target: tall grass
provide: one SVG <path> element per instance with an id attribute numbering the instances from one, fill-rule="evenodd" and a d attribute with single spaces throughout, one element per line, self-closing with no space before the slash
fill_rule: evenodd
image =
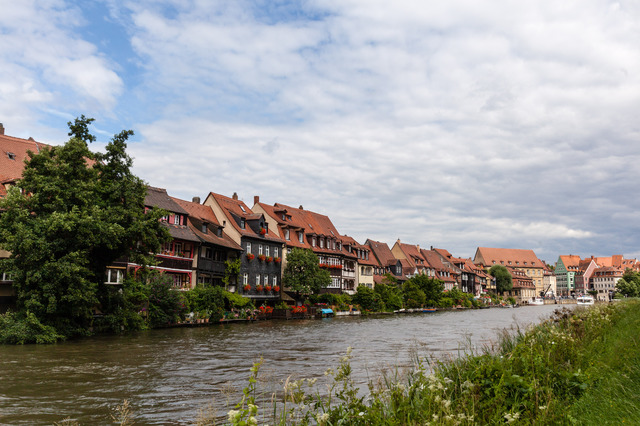
<path id="1" fill-rule="evenodd" d="M 636 344 L 640 322 L 640 302 L 635 300 L 613 305 L 598 305 L 585 309 L 559 310 L 549 319 L 536 326 L 503 333 L 497 344 L 448 361 L 434 361 L 416 356 L 413 368 L 406 371 L 390 371 L 370 382 L 367 395 L 362 394 L 351 378 L 350 351 L 340 361 L 335 370 L 326 370 L 330 379 L 326 389 L 316 386 L 315 380 L 286 380 L 282 391 L 266 394 L 258 389 L 261 363 L 256 363 L 252 369 L 249 384 L 244 390 L 242 400 L 227 411 L 226 423 L 236 425 L 266 424 L 373 425 L 411 425 L 534 424 L 538 425 L 575 424 L 616 424 L 637 422 L 640 417 L 640 351 Z M 215 424 L 215 417 L 200 418 L 200 424 Z"/>

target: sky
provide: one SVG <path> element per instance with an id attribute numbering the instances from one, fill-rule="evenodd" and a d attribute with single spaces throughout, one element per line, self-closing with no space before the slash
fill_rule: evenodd
<path id="1" fill-rule="evenodd" d="M 152 186 L 166 188 L 170 195 L 188 200 L 215 192 L 230 196 L 235 192 L 251 207 L 256 194 L 262 202 L 299 206 L 329 216 L 339 231 L 363 243 L 368 239 L 441 247 L 460 257 L 473 257 L 478 246 L 531 249 L 542 259 L 553 264 L 561 254 L 640 257 L 640 119 L 640 2 L 585 0 L 576 1 L 452 0 L 443 2 L 358 0 L 292 1 L 264 0 L 140 0 L 130 1 L 0 0 L 0 118 L 6 134 L 58 145 L 68 140 L 66 123 L 82 114 L 96 119 L 91 129 L 97 136 L 96 151 L 123 128 L 135 131 L 128 148 L 134 160 L 133 171 Z"/>

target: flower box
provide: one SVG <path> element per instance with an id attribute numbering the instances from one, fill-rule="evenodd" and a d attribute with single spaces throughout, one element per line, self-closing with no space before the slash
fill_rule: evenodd
<path id="1" fill-rule="evenodd" d="M 265 235 L 267 231 L 265 228 L 261 228 L 259 232 L 260 234 L 261 235 Z"/>
<path id="2" fill-rule="evenodd" d="M 244 292 L 246 292 L 250 291 L 251 287 L 251 286 L 247 284 L 248 285 L 244 285 L 243 288 Z"/>
<path id="3" fill-rule="evenodd" d="M 275 263 L 279 263 L 281 262 L 281 258 L 279 257 L 275 257 L 274 260 Z"/>
<path id="4" fill-rule="evenodd" d="M 272 289 L 275 293 L 279 293 L 280 289 L 280 286 L 276 285 L 275 287 L 274 285 Z"/>
<path id="5" fill-rule="evenodd" d="M 266 285 L 264 288 L 265 291 L 268 292 L 272 290 L 272 287 L 270 285 Z"/>
<path id="6" fill-rule="evenodd" d="M 262 292 L 263 290 L 263 286 L 261 285 L 257 285 L 256 287 L 256 291 L 258 292 Z"/>
<path id="7" fill-rule="evenodd" d="M 249 261 L 254 259 L 255 257 L 255 255 L 251 253 L 247 253 L 247 258 Z"/>
<path id="8" fill-rule="evenodd" d="M 266 257 L 265 255 L 259 255 L 258 258 L 261 261 L 265 261 Z"/>
<path id="9" fill-rule="evenodd" d="M 266 257 L 266 262 L 269 263 L 273 261 L 273 258 L 271 256 L 267 256 L 269 257 Z"/>

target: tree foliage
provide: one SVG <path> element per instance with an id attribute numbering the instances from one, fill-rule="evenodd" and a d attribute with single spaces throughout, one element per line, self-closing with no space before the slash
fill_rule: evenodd
<path id="1" fill-rule="evenodd" d="M 616 291 L 621 295 L 627 297 L 636 297 L 640 296 L 640 272 L 635 272 L 631 269 L 627 269 L 620 280 L 616 283 Z"/>
<path id="2" fill-rule="evenodd" d="M 287 264 L 283 273 L 282 281 L 284 286 L 300 295 L 303 294 L 315 294 L 319 293 L 320 289 L 329 286 L 331 279 L 328 271 L 320 268 L 318 258 L 312 251 L 307 249 L 293 248 L 291 253 L 287 254 Z"/>
<path id="3" fill-rule="evenodd" d="M 425 295 L 426 304 L 430 306 L 436 306 L 443 294 L 444 287 L 442 281 L 428 276 L 423 274 L 420 274 L 413 277 L 409 280 L 416 284 Z"/>
<path id="4" fill-rule="evenodd" d="M 89 151 L 88 143 L 96 140 L 87 127 L 93 120 L 82 117 L 69 124 L 71 139 L 63 145 L 41 150 L 26 161 L 23 176 L 0 203 L 0 247 L 11 252 L 10 258 L 4 261 L 3 269 L 11 272 L 18 299 L 19 310 L 32 312 L 43 324 L 55 326 L 58 331 L 66 335 L 86 332 L 92 317 L 92 308 L 99 304 L 106 291 L 103 284 L 106 266 L 122 256 L 127 256 L 137 263 L 144 264 L 151 262 L 150 252 L 158 251 L 162 242 L 169 236 L 159 222 L 162 212 L 152 210 L 145 215 L 144 204 L 146 184 L 130 172 L 132 160 L 126 153 L 126 141 L 133 132 L 124 131 L 114 136 L 103 154 Z"/>
<path id="5" fill-rule="evenodd" d="M 426 297 L 424 292 L 423 292 L 418 284 L 410 279 L 406 281 L 403 285 L 403 289 L 404 303 L 406 308 L 419 308 L 423 306 L 426 301 Z"/>
<path id="6" fill-rule="evenodd" d="M 513 285 L 512 277 L 508 270 L 505 266 L 496 264 L 492 266 L 489 270 L 489 274 L 495 278 L 496 282 L 496 290 L 498 294 L 501 294 L 512 289 Z"/>

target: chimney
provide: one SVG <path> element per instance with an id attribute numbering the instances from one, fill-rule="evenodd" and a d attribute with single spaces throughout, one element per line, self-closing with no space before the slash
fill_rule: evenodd
<path id="1" fill-rule="evenodd" d="M 417 251 L 420 252 L 420 247 L 418 243 L 416 246 L 417 247 Z"/>
<path id="2" fill-rule="evenodd" d="M 234 200 L 238 200 L 238 196 L 236 192 L 234 192 L 232 198 Z"/>
<path id="3" fill-rule="evenodd" d="M 2 123 L 0 123 L 0 135 L 4 135 L 4 132 L 5 130 Z"/>
<path id="4" fill-rule="evenodd" d="M 259 196 L 255 195 L 254 198 L 254 205 L 259 203 Z"/>
<path id="5" fill-rule="evenodd" d="M 195 203 L 200 204 L 200 197 L 196 196 L 195 196 L 192 198 L 192 202 Z"/>
<path id="6" fill-rule="evenodd" d="M 299 207 L 300 210 L 303 210 L 303 206 L 301 204 Z"/>

